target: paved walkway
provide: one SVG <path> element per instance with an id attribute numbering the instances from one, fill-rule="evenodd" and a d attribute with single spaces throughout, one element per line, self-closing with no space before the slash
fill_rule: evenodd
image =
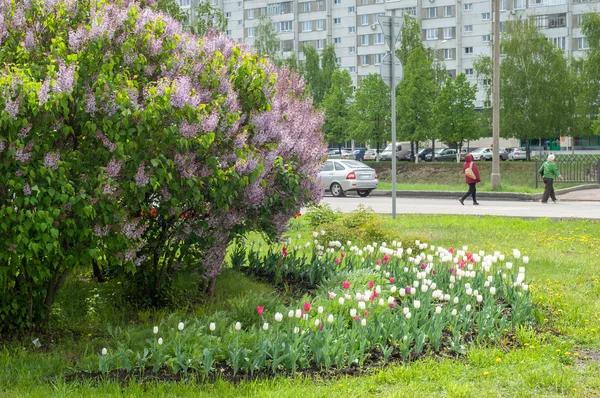
<path id="1" fill-rule="evenodd" d="M 569 192 L 558 196 L 559 199 L 567 201 L 600 201 L 600 188 L 596 189 L 591 189 Z"/>
<path id="2" fill-rule="evenodd" d="M 558 203 L 543 204 L 539 202 L 527 201 L 510 201 L 479 199 L 480 205 L 474 207 L 468 198 L 463 207 L 458 201 L 458 197 L 454 199 L 438 198 L 434 199 L 414 198 L 397 198 L 397 214 L 436 214 L 459 215 L 486 215 L 528 218 L 535 218 L 546 217 L 564 219 L 600 219 L 600 201 L 584 201 L 580 199 L 587 195 L 595 195 L 594 198 L 600 200 L 600 189 L 595 190 L 580 191 L 562 195 Z M 350 196 L 343 198 L 325 197 L 323 201 L 330 204 L 333 209 L 338 209 L 344 212 L 350 212 L 356 209 L 359 204 L 372 208 L 376 213 L 385 214 L 391 214 L 392 207 L 391 202 L 391 197 L 372 197 L 362 198 L 355 196 Z M 576 200 L 565 197 L 567 195 L 573 195 Z"/>

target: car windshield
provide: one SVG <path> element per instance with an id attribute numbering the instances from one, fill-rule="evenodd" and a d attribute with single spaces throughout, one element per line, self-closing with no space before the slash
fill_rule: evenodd
<path id="1" fill-rule="evenodd" d="M 344 160 L 346 161 L 342 161 L 338 162 L 341 163 L 350 168 L 355 169 L 366 168 L 370 169 L 370 167 L 363 163 L 358 161 L 348 160 Z"/>
<path id="2" fill-rule="evenodd" d="M 487 148 L 480 148 L 478 149 L 471 152 L 472 153 L 480 153 L 486 151 Z"/>
<path id="3" fill-rule="evenodd" d="M 438 154 L 444 151 L 446 148 L 439 148 L 441 149 L 436 149 L 435 153 L 436 152 Z"/>

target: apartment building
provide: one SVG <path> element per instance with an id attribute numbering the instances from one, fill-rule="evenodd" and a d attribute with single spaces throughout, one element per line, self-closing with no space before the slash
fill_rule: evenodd
<path id="1" fill-rule="evenodd" d="M 360 84 L 360 80 L 372 73 L 379 73 L 382 59 L 387 50 L 377 19 L 380 15 L 400 16 L 409 14 L 420 19 L 422 26 L 422 39 L 425 45 L 435 50 L 436 58 L 439 62 L 444 62 L 449 74 L 454 77 L 463 72 L 475 84 L 474 62 L 481 55 L 491 55 L 492 19 L 492 0 L 295 0 L 291 1 L 263 0 L 208 0 L 212 6 L 221 9 L 228 20 L 227 34 L 238 41 L 252 45 L 255 39 L 255 30 L 259 23 L 260 16 L 269 16 L 279 37 L 281 50 L 286 57 L 294 53 L 299 61 L 303 62 L 302 46 L 309 44 L 321 51 L 329 41 L 335 44 L 338 64 L 351 73 L 355 85 Z M 501 29 L 507 21 L 515 18 L 533 16 L 539 29 L 559 48 L 569 56 L 580 57 L 588 47 L 588 43 L 581 31 L 582 16 L 589 12 L 600 12 L 600 0 L 500 0 L 501 16 Z M 182 9 L 189 13 L 191 23 L 197 17 L 193 11 L 200 0 L 177 0 Z M 483 107 L 485 99 L 483 87 L 479 87 L 476 107 Z M 483 85 L 491 82 L 477 82 Z"/>

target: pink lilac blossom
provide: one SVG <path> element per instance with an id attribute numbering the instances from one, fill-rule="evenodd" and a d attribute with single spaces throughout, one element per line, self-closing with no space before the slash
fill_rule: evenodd
<path id="1" fill-rule="evenodd" d="M 32 192 L 29 184 L 27 183 L 25 183 L 23 187 L 23 194 L 26 196 L 30 196 Z"/>
<path id="2" fill-rule="evenodd" d="M 195 161 L 196 157 L 195 153 L 190 152 L 186 154 L 175 154 L 174 162 L 176 167 L 179 172 L 184 178 L 188 179 L 196 177 L 198 165 Z"/>
<path id="3" fill-rule="evenodd" d="M 185 118 L 179 126 L 179 130 L 181 134 L 184 138 L 191 138 L 195 136 L 199 130 L 198 126 L 194 124 L 190 124 Z"/>
<path id="4" fill-rule="evenodd" d="M 24 163 L 28 162 L 31 158 L 32 154 L 25 149 L 26 150 L 19 148 L 15 150 L 15 158 L 18 162 L 23 163 Z"/>
<path id="5" fill-rule="evenodd" d="M 92 90 L 88 88 L 86 92 L 86 99 L 84 107 L 86 113 L 91 114 L 89 115 L 94 116 L 96 111 L 97 111 L 96 102 L 95 96 L 93 91 Z"/>
<path id="6" fill-rule="evenodd" d="M 217 112 L 213 111 L 212 111 L 209 116 L 204 118 L 202 121 L 202 129 L 206 132 L 214 132 L 218 124 L 219 120 L 219 116 Z"/>
<path id="7" fill-rule="evenodd" d="M 171 193 L 169 192 L 168 188 L 164 187 L 161 187 L 160 192 L 164 201 L 170 201 L 172 197 Z"/>
<path id="8" fill-rule="evenodd" d="M 106 167 L 106 171 L 107 175 L 111 178 L 116 178 L 120 172 L 123 162 L 122 160 L 118 161 L 113 157 L 109 162 Z"/>
<path id="9" fill-rule="evenodd" d="M 136 186 L 140 187 L 144 187 L 148 185 L 149 181 L 149 177 L 145 172 L 145 168 L 143 164 L 138 168 L 135 179 L 136 181 Z"/>
<path id="10" fill-rule="evenodd" d="M 16 176 L 21 177 L 23 176 L 24 172 L 22 169 L 20 169 L 16 171 L 15 174 Z"/>
<path id="11" fill-rule="evenodd" d="M 21 99 L 19 98 L 13 102 L 9 95 L 6 99 L 6 101 L 5 110 L 10 114 L 12 118 L 16 120 L 19 112 L 20 102 L 21 104 Z"/>
<path id="12" fill-rule="evenodd" d="M 56 81 L 53 87 L 52 86 L 52 91 L 56 93 L 63 93 L 70 94 L 74 88 L 75 80 L 75 63 L 65 67 L 64 61 L 60 61 L 58 71 L 56 77 Z"/>
<path id="13" fill-rule="evenodd" d="M 54 171 L 58 169 L 58 163 L 60 159 L 60 156 L 59 152 L 49 152 L 45 154 L 44 159 L 44 165 Z"/>
<path id="14" fill-rule="evenodd" d="M 50 80 L 48 76 L 47 76 L 43 82 L 38 92 L 38 96 L 39 104 L 40 107 L 44 105 L 47 102 L 50 89 Z"/>
<path id="15" fill-rule="evenodd" d="M 121 233 L 131 240 L 136 240 L 140 239 L 143 234 L 145 230 L 145 226 L 139 224 L 139 220 L 131 220 L 133 221 L 126 222 L 122 228 Z"/>
<path id="16" fill-rule="evenodd" d="M 23 44 L 25 49 L 30 50 L 34 48 L 36 44 L 35 42 L 35 38 L 32 31 L 27 31 L 25 35 Z"/>

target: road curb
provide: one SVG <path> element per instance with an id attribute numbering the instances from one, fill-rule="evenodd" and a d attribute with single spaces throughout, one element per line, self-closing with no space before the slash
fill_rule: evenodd
<path id="1" fill-rule="evenodd" d="M 542 193 L 530 194 L 524 193 L 502 192 L 477 192 L 478 197 L 494 200 L 509 201 L 539 201 L 542 197 Z M 459 198 L 467 191 L 412 191 L 403 190 L 395 192 L 398 198 L 438 198 L 442 199 L 453 198 Z M 588 184 L 578 186 L 555 190 L 557 196 L 563 195 L 568 193 L 582 190 L 595 189 L 600 188 L 600 184 Z M 386 197 L 391 197 L 393 191 L 387 190 L 375 190 L 371 192 L 371 196 Z M 566 201 L 571 201 L 571 199 L 560 199 Z M 600 201 L 600 196 L 594 201 Z M 347 195 L 354 195 L 348 191 Z"/>

